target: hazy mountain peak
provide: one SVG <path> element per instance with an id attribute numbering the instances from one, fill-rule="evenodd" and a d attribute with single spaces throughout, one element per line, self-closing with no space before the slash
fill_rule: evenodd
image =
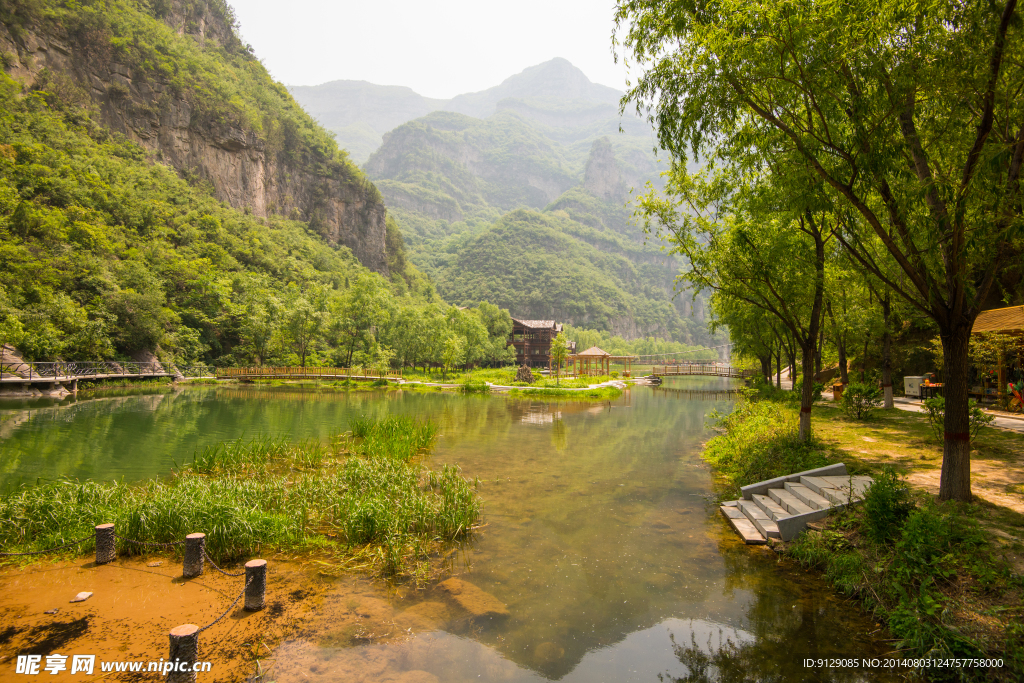
<path id="1" fill-rule="evenodd" d="M 510 98 L 531 101 L 570 101 L 609 104 L 616 105 L 622 93 L 612 88 L 591 82 L 582 71 L 563 58 L 555 58 L 541 64 L 527 68 L 518 74 L 511 76 L 495 87 L 479 92 L 460 95 L 450 100 L 444 108 L 479 118 L 486 118 L 495 112 L 499 101 Z"/>

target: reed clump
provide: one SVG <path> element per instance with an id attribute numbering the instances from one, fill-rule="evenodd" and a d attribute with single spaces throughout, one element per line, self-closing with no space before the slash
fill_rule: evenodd
<path id="1" fill-rule="evenodd" d="M 178 541 L 194 531 L 206 532 L 208 552 L 217 560 L 232 560 L 277 550 L 376 557 L 375 568 L 389 575 L 403 570 L 405 557 L 432 545 L 440 546 L 466 536 L 480 518 L 481 506 L 475 483 L 464 478 L 456 465 L 431 470 L 415 456 L 428 453 L 436 438 L 437 426 L 429 422 L 391 416 L 381 420 L 357 420 L 351 432 L 334 437 L 326 444 L 315 439 L 297 443 L 266 437 L 228 442 L 200 450 L 170 478 L 138 484 L 62 481 L 21 488 L 0 499 L 0 551 L 19 552 L 46 548 L 89 535 L 95 525 L 113 521 L 119 536 L 140 541 L 163 543 Z M 150 548 L 118 539 L 118 555 L 142 554 Z M 77 548 L 84 553 L 94 549 L 91 539 Z"/>

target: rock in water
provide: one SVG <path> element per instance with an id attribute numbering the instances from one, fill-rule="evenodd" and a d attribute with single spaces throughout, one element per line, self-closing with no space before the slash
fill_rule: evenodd
<path id="1" fill-rule="evenodd" d="M 518 368 L 515 380 L 517 382 L 533 383 L 534 379 L 531 370 L 526 366 L 524 365 Z"/>
<path id="2" fill-rule="evenodd" d="M 454 602 L 471 614 L 473 618 L 501 618 L 509 616 L 508 608 L 495 597 L 470 583 L 458 578 L 451 578 L 439 584 L 438 588 L 445 592 Z"/>

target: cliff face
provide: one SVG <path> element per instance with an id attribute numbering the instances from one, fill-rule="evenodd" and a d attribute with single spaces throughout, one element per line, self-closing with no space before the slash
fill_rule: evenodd
<path id="1" fill-rule="evenodd" d="M 182 172 L 208 182 L 219 200 L 262 217 L 275 213 L 308 222 L 327 242 L 348 246 L 366 267 L 387 275 L 388 267 L 385 251 L 386 211 L 382 198 L 373 185 L 340 163 L 326 163 L 301 145 L 294 144 L 286 131 L 275 145 L 237 124 L 199 110 L 203 106 L 158 70 L 124 64 L 110 47 L 112 35 L 91 35 L 87 30 L 37 21 L 15 26 L 0 24 L 0 51 L 5 71 L 28 89 L 37 88 L 57 94 L 65 103 L 93 108 L 99 123 L 156 153 L 156 158 Z M 193 40 L 202 48 L 230 48 L 243 53 L 227 17 L 210 9 L 211 2 L 188 7 L 176 0 L 152 11 L 185 40 Z"/>

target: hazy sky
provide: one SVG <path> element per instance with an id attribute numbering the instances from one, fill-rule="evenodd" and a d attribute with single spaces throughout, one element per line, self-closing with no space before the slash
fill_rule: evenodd
<path id="1" fill-rule="evenodd" d="M 519 0 L 510 3 L 491 0 L 369 0 L 333 2 L 326 0 L 229 0 L 236 10 L 243 40 L 251 44 L 275 79 L 287 85 L 313 85 L 338 79 L 363 80 L 384 85 L 407 85 L 424 96 L 442 98 L 489 88 L 524 68 L 562 56 L 584 71 L 591 81 L 625 90 L 625 68 L 614 63 L 610 47 L 614 0 Z"/>

